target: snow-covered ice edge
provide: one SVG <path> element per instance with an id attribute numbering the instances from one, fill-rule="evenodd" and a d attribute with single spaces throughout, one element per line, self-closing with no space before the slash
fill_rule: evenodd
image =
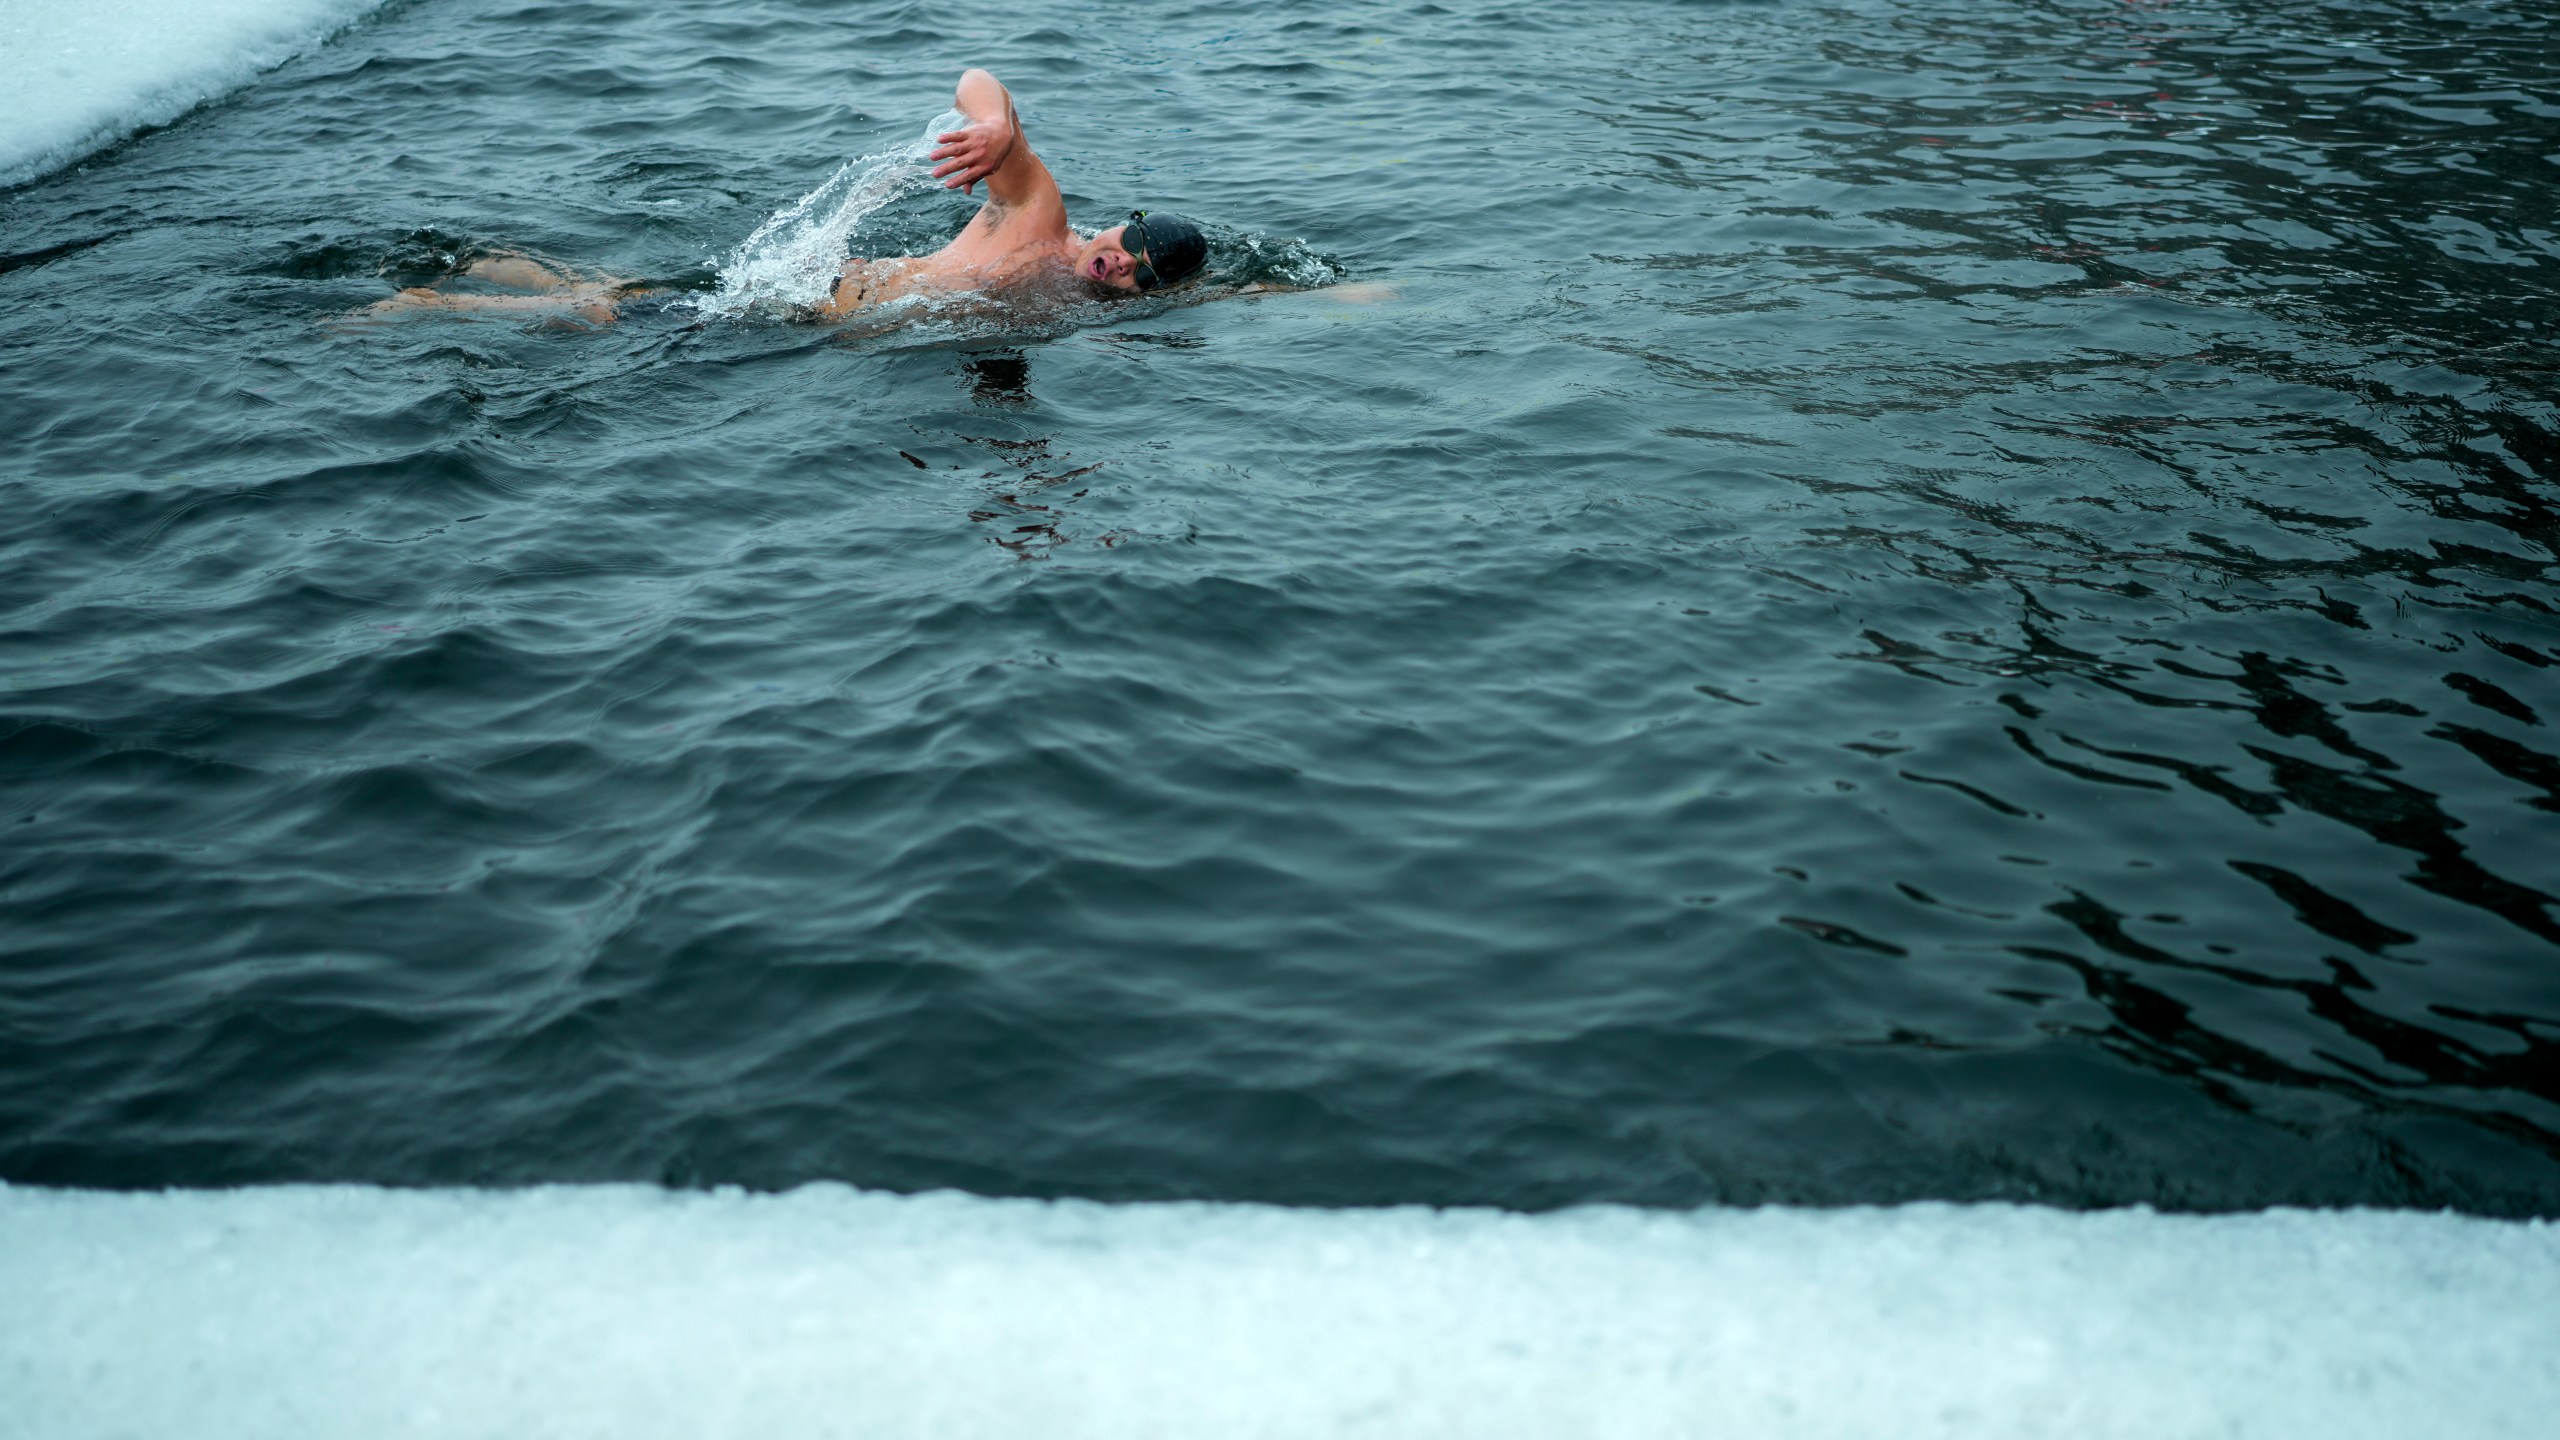
<path id="1" fill-rule="evenodd" d="M 0 185 L 16 185 L 61 167 L 150 125 L 164 124 L 315 47 L 385 2 L 381 0 L 0 0 Z"/>
<path id="2" fill-rule="evenodd" d="M 2560 1225 L 2388 1211 L 2179 1215 L 1940 1205 L 1831 1210 L 1328 1211 L 1244 1205 L 1051 1203 L 814 1187 L 776 1196 L 612 1186 L 486 1191 L 303 1187 L 145 1194 L 0 1189 L 0 1436 L 785 1436 L 1136 1437 L 1955 1436 L 2542 1436 L 2560 1412 Z"/>

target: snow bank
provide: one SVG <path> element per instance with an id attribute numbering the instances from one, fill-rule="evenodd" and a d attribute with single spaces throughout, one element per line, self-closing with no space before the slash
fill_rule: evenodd
<path id="1" fill-rule="evenodd" d="M 1859 1437 L 2542 1436 L 2560 1413 L 2560 1226 L 2392 1212 L 2284 1212 L 2208 1218 L 2001 1207 L 1509 1214 L 896 1197 L 821 1186 L 775 1197 L 611 1187 L 479 1192 L 304 1188 L 138 1195 L 0 1189 L 0 1435 L 52 1437 L 749 1436 L 1148 1437 Z"/>
<path id="2" fill-rule="evenodd" d="M 85 155 L 145 126 L 165 123 L 315 46 L 384 0 L 0 0 L 0 185 L 20 183 Z"/>

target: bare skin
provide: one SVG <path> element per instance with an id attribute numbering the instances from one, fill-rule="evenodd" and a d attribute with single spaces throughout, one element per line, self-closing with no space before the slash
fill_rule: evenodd
<path id="1" fill-rule="evenodd" d="M 368 308 L 371 313 L 423 310 L 520 313 L 528 316 L 570 318 L 603 325 L 613 321 L 622 300 L 638 293 L 619 281 L 583 280 L 526 256 L 510 253 L 474 259 L 460 277 L 528 292 L 517 295 L 451 294 L 428 287 L 411 287 Z"/>
<path id="2" fill-rule="evenodd" d="M 894 300 L 921 294 L 998 293 L 1031 285 L 1079 280 L 1102 293 L 1137 294 L 1136 257 L 1119 247 L 1125 224 L 1082 237 L 1070 225 L 1056 181 L 1023 137 L 1010 93 L 987 71 L 972 68 L 958 82 L 954 103 L 968 124 L 939 136 L 929 157 L 946 188 L 971 192 L 983 181 L 987 199 L 958 237 L 930 256 L 846 260 L 826 300 L 804 312 L 807 319 L 833 322 Z M 527 257 L 509 254 L 476 259 L 461 277 L 527 292 L 518 295 L 458 294 L 415 286 L 369 308 L 372 313 L 424 310 L 510 313 L 609 324 L 623 301 L 646 292 L 609 278 L 582 279 Z"/>
<path id="3" fill-rule="evenodd" d="M 1136 257 L 1119 246 L 1125 226 L 1114 226 L 1085 238 L 1070 226 L 1062 197 L 1051 174 L 1022 136 L 1011 94 L 988 72 L 974 68 L 961 76 L 953 106 L 969 120 L 962 128 L 937 136 L 934 174 L 948 188 L 970 192 L 982 181 L 988 198 L 959 236 L 931 256 L 845 262 L 829 300 L 814 309 L 815 318 L 837 320 L 868 306 L 927 291 L 992 293 L 1043 280 L 1079 279 L 1105 290 L 1137 293 Z"/>

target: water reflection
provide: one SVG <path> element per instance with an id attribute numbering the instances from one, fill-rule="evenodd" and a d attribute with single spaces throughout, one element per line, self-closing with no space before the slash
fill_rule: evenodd
<path id="1" fill-rule="evenodd" d="M 985 472 L 977 504 L 967 513 L 970 522 L 989 528 L 988 542 L 1023 559 L 1043 559 L 1058 546 L 1080 538 L 1092 539 L 1107 547 L 1119 542 L 1116 532 L 1082 533 L 1068 524 L 1072 505 L 1090 495 L 1092 478 L 1103 468 L 1100 462 L 1076 465 L 1057 456 L 1055 436 L 1036 433 L 1028 435 L 965 435 L 964 443 L 998 461 L 1002 468 Z M 968 354 L 959 364 L 974 403 L 991 413 L 1013 415 L 1037 412 L 1038 402 L 1030 387 L 1031 363 L 1024 351 L 1009 348 Z"/>
<path id="2" fill-rule="evenodd" d="M 1032 402 L 1028 388 L 1030 367 L 1027 357 L 1019 350 L 1000 350 L 970 357 L 964 364 L 973 397 L 979 404 L 1002 408 L 1023 406 Z"/>

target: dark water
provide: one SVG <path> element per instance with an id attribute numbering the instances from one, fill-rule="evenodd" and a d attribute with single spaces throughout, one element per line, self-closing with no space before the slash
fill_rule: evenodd
<path id="1" fill-rule="evenodd" d="M 1824 1202 L 1991 1197 L 2208 1208 L 2353 1202 L 2560 1215 L 2560 376 L 2560 33 L 2529 3 L 1283 4 L 576 4 L 411 0 L 227 101 L 0 199 L 0 1036 L 0 1180 L 85 1185 L 649 1179 L 1331 1203 Z M 846 157 L 909 139 L 969 62 L 1005 76 L 1082 223 L 1157 203 L 1211 219 L 1230 270 L 1248 235 L 1302 246 L 1401 297 L 1363 306 L 1303 293 L 1011 335 L 845 337 L 761 322 L 588 333 L 444 319 L 359 331 L 329 321 L 468 252 L 511 246 L 684 285 Z M 898 212 L 920 241 L 958 227 L 956 198 Z"/>

